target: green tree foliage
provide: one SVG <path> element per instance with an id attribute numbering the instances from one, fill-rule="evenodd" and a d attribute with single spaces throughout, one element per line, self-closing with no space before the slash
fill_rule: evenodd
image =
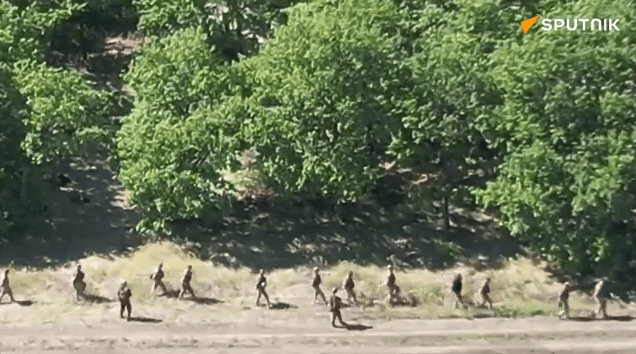
<path id="1" fill-rule="evenodd" d="M 541 15 L 547 18 L 619 18 L 620 31 L 611 32 L 571 31 L 530 31 L 521 39 L 501 43 L 492 61 L 492 75 L 506 100 L 493 111 L 490 124 L 496 131 L 494 138 L 500 146 L 507 146 L 507 156 L 498 179 L 484 190 L 475 192 L 483 204 L 499 207 L 504 225 L 543 254 L 571 270 L 589 271 L 596 265 L 607 270 L 613 265 L 626 270 L 636 255 L 632 239 L 634 232 L 635 155 L 636 121 L 634 114 L 636 106 L 636 51 L 634 27 L 636 23 L 636 6 L 633 1 L 611 1 L 543 2 Z"/>
<path id="2" fill-rule="evenodd" d="M 83 6 L 70 1 L 39 1 L 31 2 L 2 0 L 0 4 L 0 103 L 1 126 L 0 139 L 0 221 L 0 233 L 10 223 L 27 220 L 32 208 L 38 201 L 31 198 L 41 182 L 40 167 L 57 159 L 79 154 L 83 148 L 94 144 L 97 139 L 104 136 L 103 128 L 109 96 L 90 88 L 78 73 L 46 67 L 43 63 L 48 35 L 53 28 L 72 17 Z"/>
<path id="3" fill-rule="evenodd" d="M 148 215 L 147 224 L 140 225 L 142 229 L 161 229 L 163 220 L 195 217 L 213 201 L 218 201 L 224 189 L 221 173 L 238 148 L 233 138 L 240 124 L 240 120 L 233 120 L 232 105 L 222 102 L 221 97 L 232 83 L 232 69 L 222 64 L 209 46 L 205 31 L 197 27 L 180 31 L 147 47 L 141 56 L 134 61 L 126 79 L 135 94 L 135 108 L 123 121 L 123 126 L 118 135 L 118 150 L 121 163 L 120 178 L 133 195 L 132 202 L 143 209 Z"/>
<path id="4" fill-rule="evenodd" d="M 393 130 L 399 125 L 399 120 L 393 116 L 393 100 L 408 90 L 408 76 L 400 64 L 403 57 L 396 49 L 395 25 L 399 20 L 399 11 L 389 2 L 359 1 L 320 1 L 292 8 L 288 25 L 280 28 L 275 37 L 257 57 L 244 65 L 251 70 L 258 85 L 253 95 L 247 100 L 251 113 L 242 132 L 244 139 L 261 154 L 259 159 L 264 178 L 281 195 L 293 195 L 308 190 L 319 191 L 326 195 L 349 198 L 367 196 L 378 175 Z"/>
<path id="5" fill-rule="evenodd" d="M 231 61 L 238 61 L 241 56 L 250 56 L 257 52 L 261 43 L 271 36 L 275 28 L 284 23 L 287 17 L 283 9 L 305 0 L 219 0 L 215 1 L 205 0 L 134 0 L 135 5 L 141 15 L 139 27 L 146 35 L 158 37 L 165 37 L 180 30 L 191 28 L 203 28 L 208 36 L 208 40 L 225 59 Z"/>

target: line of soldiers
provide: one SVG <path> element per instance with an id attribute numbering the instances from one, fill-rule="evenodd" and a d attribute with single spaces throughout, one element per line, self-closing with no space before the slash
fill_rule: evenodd
<path id="1" fill-rule="evenodd" d="M 611 297 L 610 291 L 607 285 L 607 279 L 605 277 L 596 283 L 592 296 L 596 300 L 598 307 L 596 314 L 601 315 L 604 319 L 608 318 L 607 309 L 607 302 Z M 563 287 L 559 293 L 559 301 L 558 305 L 561 310 L 559 314 L 559 318 L 570 318 L 569 294 L 576 289 L 569 282 L 565 282 Z"/>
<path id="2" fill-rule="evenodd" d="M 314 303 L 320 298 L 329 309 L 331 313 L 331 323 L 333 327 L 337 318 L 341 324 L 346 326 L 342 319 L 341 311 L 342 299 L 336 295 L 339 289 L 334 287 L 328 301 L 321 288 L 322 281 L 319 268 L 314 267 L 314 275 L 310 283 L 314 291 Z M 602 279 L 595 286 L 593 295 L 598 305 L 597 313 L 607 319 L 607 301 L 610 297 L 606 279 Z M 130 321 L 132 308 L 131 301 L 132 293 L 125 280 L 122 280 L 116 296 L 120 303 L 120 318 L 124 317 L 124 311 L 127 311 L 127 317 Z M 558 306 L 561 310 L 558 318 L 570 318 L 569 295 L 575 288 L 567 281 L 558 296 L 559 301 Z M 392 302 L 398 299 L 401 292 L 400 288 L 396 283 L 393 265 L 389 265 L 387 277 L 383 285 L 388 288 L 388 299 Z M 451 286 L 451 291 L 454 295 L 454 307 L 458 308 L 461 304 L 466 309 L 468 306 L 462 294 L 462 275 L 458 272 L 454 276 Z M 272 306 L 266 290 L 267 282 L 264 270 L 260 269 L 255 287 L 257 291 L 256 306 L 260 306 L 261 297 L 265 299 L 268 307 Z M 85 274 L 79 264 L 73 277 L 72 282 L 75 292 L 75 296 L 78 301 L 82 299 L 86 288 Z M 490 285 L 492 279 L 486 278 L 479 288 L 477 294 L 479 298 L 478 306 L 487 306 L 492 311 L 493 303 L 490 294 L 491 290 Z M 182 298 L 188 292 L 192 297 L 196 297 L 191 284 L 193 274 L 191 265 L 188 265 L 183 274 L 178 298 Z M 161 289 L 163 293 L 167 293 L 167 288 L 163 281 L 165 277 L 162 262 L 150 276 L 153 281 L 150 291 L 155 294 L 157 289 Z M 347 301 L 357 304 L 357 297 L 355 291 L 355 283 L 353 279 L 353 272 L 349 271 L 342 284 L 342 289 L 347 293 Z M 15 301 L 9 282 L 9 269 L 5 269 L 0 280 L 0 302 L 5 295 L 10 296 L 11 302 Z"/>

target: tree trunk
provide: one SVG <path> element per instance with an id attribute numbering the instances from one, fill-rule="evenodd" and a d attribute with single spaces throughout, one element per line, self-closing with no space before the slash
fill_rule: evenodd
<path id="1" fill-rule="evenodd" d="M 448 195 L 444 194 L 442 198 L 442 210 L 443 226 L 443 230 L 446 232 L 450 231 L 450 227 L 449 208 L 449 200 Z"/>

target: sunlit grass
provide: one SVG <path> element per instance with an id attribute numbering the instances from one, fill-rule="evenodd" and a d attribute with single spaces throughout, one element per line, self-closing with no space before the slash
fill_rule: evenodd
<path id="1" fill-rule="evenodd" d="M 214 319 L 223 320 L 240 318 L 247 315 L 243 308 L 254 305 L 256 270 L 220 267 L 193 257 L 172 243 L 146 244 L 128 257 L 112 258 L 93 256 L 80 261 L 87 276 L 87 293 L 115 300 L 117 288 L 121 280 L 125 279 L 133 292 L 133 312 L 144 311 L 147 315 L 160 314 L 163 318 Z M 553 315 L 557 310 L 557 295 L 561 286 L 530 259 L 507 260 L 501 269 L 478 272 L 469 267 L 461 267 L 435 272 L 424 269 L 396 270 L 397 282 L 405 296 L 410 295 L 417 301 L 414 307 L 392 307 L 386 304 L 387 289 L 382 285 L 387 274 L 385 266 L 362 266 L 343 262 L 331 268 L 321 270 L 323 279 L 323 290 L 328 297 L 331 288 L 340 286 L 348 271 L 353 271 L 356 290 L 364 306 L 351 311 L 359 311 L 360 318 L 439 318 L 479 316 L 488 311 L 480 309 L 456 310 L 451 307 L 452 300 L 448 293 L 448 287 L 454 273 L 459 270 L 464 276 L 464 296 L 471 301 L 481 282 L 488 276 L 492 278 L 492 295 L 496 316 L 516 316 Z M 116 313 L 117 303 L 94 304 L 75 303 L 71 281 L 76 263 L 64 267 L 32 271 L 14 269 L 9 277 L 17 299 L 37 300 L 37 305 L 21 308 L 21 319 L 60 320 L 67 318 L 98 319 Z M 308 268 L 268 270 L 268 291 L 272 300 L 294 304 L 299 307 L 297 314 L 307 315 L 314 292 L 309 284 L 312 270 Z M 193 266 L 194 276 L 192 284 L 198 296 L 222 300 L 222 304 L 204 307 L 191 303 L 157 296 L 149 292 L 152 282 L 148 277 L 160 262 L 164 263 L 165 283 L 171 289 L 178 289 L 183 271 L 189 265 Z M 572 310 L 593 308 L 595 302 L 587 296 L 574 293 L 571 297 Z M 10 311 L 0 321 L 10 321 L 15 311 Z"/>

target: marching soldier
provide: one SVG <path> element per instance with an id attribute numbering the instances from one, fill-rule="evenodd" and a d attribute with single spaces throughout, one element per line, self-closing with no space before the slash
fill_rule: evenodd
<path id="1" fill-rule="evenodd" d="M 343 289 L 346 291 L 347 295 L 347 301 L 350 301 L 352 298 L 355 304 L 357 304 L 357 298 L 354 290 L 355 286 L 354 282 L 352 278 L 353 276 L 353 272 L 349 271 L 343 282 Z"/>
<path id="2" fill-rule="evenodd" d="M 320 288 L 321 283 L 322 283 L 320 274 L 319 273 L 319 269 L 320 268 L 316 267 L 312 270 L 314 270 L 314 276 L 311 284 L 315 292 L 314 303 L 315 303 L 319 296 L 320 296 L 325 304 L 325 305 L 329 305 L 324 294 Z"/>
<path id="3" fill-rule="evenodd" d="M 163 271 L 163 265 L 161 262 L 158 267 L 155 271 L 149 278 L 154 280 L 150 293 L 155 293 L 157 288 L 160 287 L 165 295 L 166 291 L 167 293 L 167 289 L 164 283 L 163 284 L 163 279 L 165 275 Z"/>
<path id="4" fill-rule="evenodd" d="M 569 310 L 570 312 L 569 303 L 569 297 L 571 290 L 572 292 L 572 287 L 569 282 L 565 282 L 563 289 L 560 291 L 559 296 L 559 304 L 558 302 L 559 309 L 563 309 L 559 315 L 560 320 L 564 314 L 567 318 L 569 318 Z"/>
<path id="5" fill-rule="evenodd" d="M 340 308 L 341 308 L 341 298 L 336 295 L 338 289 L 334 288 L 332 291 L 332 296 L 330 297 L 329 304 L 331 315 L 331 323 L 332 327 L 336 327 L 335 321 L 337 318 L 342 326 L 347 326 L 342 319 Z"/>
<path id="6" fill-rule="evenodd" d="M 593 295 L 599 306 L 597 312 L 599 314 L 605 319 L 608 317 L 607 312 L 607 301 L 609 298 L 609 291 L 605 279 L 602 279 L 596 284 Z"/>
<path id="7" fill-rule="evenodd" d="M 481 306 L 484 306 L 487 302 L 489 310 L 492 310 L 493 304 L 493 303 L 489 295 L 490 291 L 491 291 L 490 286 L 491 279 L 488 277 L 483 283 L 480 288 L 479 290 L 479 294 L 482 302 L 481 301 Z"/>
<path id="8" fill-rule="evenodd" d="M 0 301 L 1 301 L 4 296 L 4 295 L 8 295 L 10 297 L 11 301 L 11 302 L 15 302 L 12 291 L 9 281 L 9 277 L 8 277 L 10 270 L 6 269 L 3 274 L 1 279 L 0 288 L 1 286 Z"/>
<path id="9" fill-rule="evenodd" d="M 263 296 L 267 302 L 268 307 L 272 307 L 267 293 L 265 287 L 266 289 L 267 283 L 266 278 L 264 275 L 264 271 L 262 268 L 259 272 L 259 277 L 256 284 L 256 288 L 258 292 L 256 303 L 256 306 L 260 306 L 260 302 L 261 296 Z"/>
<path id="10" fill-rule="evenodd" d="M 394 274 L 394 266 L 389 264 L 388 269 L 388 273 L 387 280 L 385 284 L 388 287 L 389 291 L 389 295 L 390 301 L 398 300 L 397 299 L 400 293 L 400 288 L 396 284 L 396 278 Z"/>
<path id="11" fill-rule="evenodd" d="M 127 283 L 125 280 L 121 282 L 121 285 L 117 293 L 118 300 L 120 301 L 120 318 L 124 318 L 124 310 L 127 310 L 127 320 L 131 320 L 131 304 L 130 299 L 132 296 L 132 291 L 127 287 Z"/>
<path id="12" fill-rule="evenodd" d="M 80 301 L 81 298 L 84 294 L 84 292 L 86 288 L 86 283 L 84 282 L 85 274 L 82 270 L 80 265 L 78 265 L 77 268 L 76 272 L 74 275 L 72 283 L 75 290 L 76 296 L 77 301 Z"/>
<path id="13" fill-rule="evenodd" d="M 181 297 L 182 299 L 186 292 L 190 293 L 192 297 L 196 297 L 193 290 L 191 286 L 191 281 L 193 273 L 192 272 L 192 266 L 190 265 L 189 264 L 185 271 L 182 278 L 182 289 L 179 295 L 180 299 Z"/>
<path id="14" fill-rule="evenodd" d="M 463 297 L 461 293 L 462 289 L 462 277 L 461 273 L 457 272 L 453 280 L 452 286 L 451 289 L 452 291 L 455 296 L 455 300 L 454 304 L 455 308 L 458 308 L 460 303 L 466 309 L 466 305 L 464 301 Z"/>

